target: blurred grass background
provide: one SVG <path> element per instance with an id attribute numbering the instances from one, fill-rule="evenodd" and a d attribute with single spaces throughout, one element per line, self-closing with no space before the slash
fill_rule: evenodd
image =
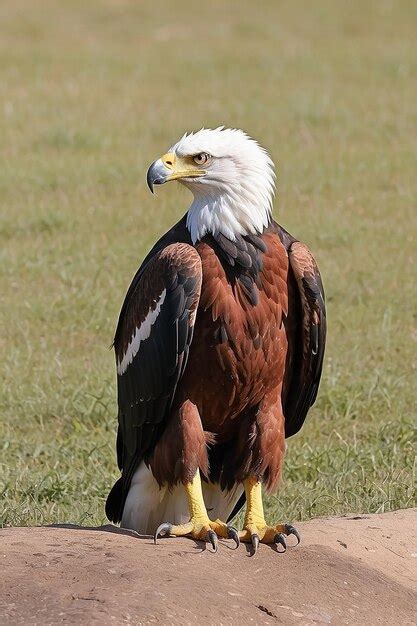
<path id="1" fill-rule="evenodd" d="M 243 128 L 268 148 L 277 165 L 279 183 L 274 215 L 287 229 L 310 246 L 319 261 L 328 297 L 329 338 L 322 386 L 317 403 L 301 433 L 290 441 L 282 491 L 267 500 L 269 515 L 293 521 L 319 515 L 390 510 L 414 505 L 417 356 L 417 220 L 416 216 L 417 48 L 417 5 L 414 1 L 222 2 L 199 3 L 183 1 L 142 3 L 118 0 L 41 2 L 4 0 L 0 7 L 0 139 L 3 156 L 0 172 L 0 253 L 1 325 L 0 524 L 21 525 L 60 522 L 96 524 L 104 521 L 104 500 L 117 474 L 114 446 L 116 426 L 115 366 L 109 347 L 123 296 L 134 272 L 152 243 L 184 213 L 190 201 L 186 191 L 172 185 L 151 197 L 144 182 L 147 166 L 185 131 L 222 124 Z"/>

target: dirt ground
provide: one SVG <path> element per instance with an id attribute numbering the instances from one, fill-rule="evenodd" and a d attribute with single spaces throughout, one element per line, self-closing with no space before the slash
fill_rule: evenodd
<path id="1" fill-rule="evenodd" d="M 258 554 L 252 558 L 246 545 L 233 552 L 227 542 L 222 542 L 217 554 L 213 554 L 201 544 L 185 539 L 161 539 L 156 547 L 150 539 L 123 533 L 111 526 L 95 529 L 74 527 L 8 528 L 0 530 L 1 577 L 0 584 L 0 624 L 115 624 L 120 623 L 143 624 L 153 623 L 176 624 L 415 624 L 417 620 L 417 508 L 384 514 L 312 520 L 298 525 L 303 543 L 281 555 L 268 546 L 261 546 Z"/>

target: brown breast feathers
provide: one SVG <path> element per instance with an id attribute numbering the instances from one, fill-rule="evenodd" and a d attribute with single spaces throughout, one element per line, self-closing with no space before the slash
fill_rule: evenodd
<path id="1" fill-rule="evenodd" d="M 287 286 L 288 261 L 287 252 L 275 233 L 266 231 L 261 237 L 244 237 L 235 243 L 221 238 L 206 237 L 196 248 L 201 258 L 203 275 L 201 294 L 188 366 L 184 377 L 181 396 L 187 396 L 199 409 L 204 429 L 216 433 L 219 440 L 227 438 L 231 430 L 235 428 L 234 419 L 266 398 L 276 401 L 281 389 L 287 348 L 286 336 L 282 320 L 288 309 Z"/>

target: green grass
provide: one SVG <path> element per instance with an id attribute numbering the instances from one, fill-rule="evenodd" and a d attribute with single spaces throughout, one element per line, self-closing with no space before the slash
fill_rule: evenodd
<path id="1" fill-rule="evenodd" d="M 0 476 L 0 524 L 22 525 L 60 522 L 103 523 L 105 497 L 117 473 L 114 448 L 116 418 L 114 361 L 109 346 L 124 293 L 135 270 L 154 240 L 185 212 L 190 197 L 174 184 L 150 196 L 144 181 L 147 166 L 186 130 L 222 124 L 244 128 L 268 147 L 278 167 L 277 220 L 311 247 L 319 261 L 327 294 L 329 334 L 322 386 L 317 403 L 301 433 L 289 441 L 282 491 L 267 500 L 270 515 L 291 520 L 338 513 L 385 511 L 414 505 L 413 495 L 417 368 L 417 215 L 416 2 L 239 2 L 194 3 L 106 1 L 18 2 L 7 1 L 0 7 L 0 132 L 3 156 L 0 172 L 1 389 Z"/>

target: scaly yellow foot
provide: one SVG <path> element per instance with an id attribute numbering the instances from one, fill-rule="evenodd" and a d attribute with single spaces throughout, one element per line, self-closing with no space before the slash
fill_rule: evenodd
<path id="1" fill-rule="evenodd" d="M 247 505 L 244 522 L 244 528 L 239 534 L 240 541 L 252 543 L 255 555 L 260 543 L 273 543 L 282 545 L 285 552 L 286 548 L 286 542 L 285 537 L 289 535 L 294 535 L 297 539 L 297 545 L 300 541 L 300 536 L 297 530 L 291 524 L 280 524 L 273 526 L 267 525 L 264 516 L 261 488 L 261 483 L 254 478 L 248 478 L 244 483 Z"/>
<path id="2" fill-rule="evenodd" d="M 186 536 L 198 540 L 210 542 L 215 553 L 218 547 L 218 537 L 234 539 L 237 548 L 240 542 L 238 533 L 236 529 L 227 525 L 220 520 L 211 521 L 208 516 L 203 498 L 200 475 L 198 469 L 196 474 L 191 482 L 185 484 L 190 514 L 190 520 L 187 524 L 175 525 L 167 522 L 160 525 L 155 532 L 154 538 L 155 544 L 159 536 Z"/>

